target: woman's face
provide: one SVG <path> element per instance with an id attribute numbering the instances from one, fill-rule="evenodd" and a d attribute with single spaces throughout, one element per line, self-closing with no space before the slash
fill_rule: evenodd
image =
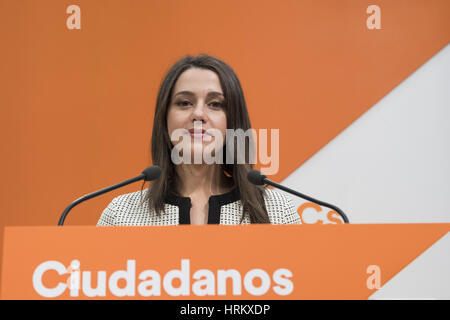
<path id="1" fill-rule="evenodd" d="M 224 96 L 217 73 L 210 70 L 197 68 L 191 68 L 182 73 L 177 80 L 173 89 L 167 116 L 167 122 L 168 132 L 173 144 L 176 145 L 180 139 L 176 138 L 172 135 L 176 129 L 184 129 L 186 139 L 190 137 L 191 155 L 202 153 L 206 146 L 212 143 L 220 143 L 222 148 L 227 127 L 226 112 L 222 106 L 224 102 Z M 220 141 L 216 135 L 220 133 L 224 139 Z"/>

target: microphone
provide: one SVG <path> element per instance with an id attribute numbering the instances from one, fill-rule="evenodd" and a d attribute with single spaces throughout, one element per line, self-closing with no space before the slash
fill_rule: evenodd
<path id="1" fill-rule="evenodd" d="M 158 179 L 162 172 L 160 167 L 156 166 L 151 166 L 142 171 L 142 173 L 138 176 L 133 178 L 114 185 L 100 190 L 90 194 L 88 194 L 76 200 L 67 207 L 62 214 L 58 222 L 58 226 L 62 226 L 66 217 L 71 209 L 80 203 L 95 197 L 116 189 L 124 186 L 141 180 L 148 181 L 152 181 Z"/>
<path id="2" fill-rule="evenodd" d="M 343 211 L 337 207 L 333 205 L 320 201 L 291 189 L 276 183 L 270 180 L 264 175 L 260 172 L 256 170 L 252 170 L 248 172 L 247 179 L 253 184 L 258 185 L 262 185 L 267 184 L 275 187 L 287 192 L 291 194 L 315 203 L 329 208 L 335 211 L 340 214 L 345 223 L 350 223 L 347 217 Z"/>

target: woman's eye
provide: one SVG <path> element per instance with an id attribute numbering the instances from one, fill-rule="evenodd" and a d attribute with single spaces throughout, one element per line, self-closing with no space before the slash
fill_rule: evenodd
<path id="1" fill-rule="evenodd" d="M 220 108 L 222 107 L 222 103 L 220 102 L 218 102 L 214 101 L 216 102 L 211 102 L 210 105 L 214 108 Z"/>
<path id="2" fill-rule="evenodd" d="M 186 107 L 184 106 L 188 106 L 190 105 L 190 101 L 184 100 L 182 101 L 180 101 L 176 102 L 176 105 Z"/>

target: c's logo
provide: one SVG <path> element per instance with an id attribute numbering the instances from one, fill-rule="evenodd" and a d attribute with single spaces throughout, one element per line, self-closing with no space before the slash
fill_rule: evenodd
<path id="1" fill-rule="evenodd" d="M 322 224 L 326 223 L 337 224 L 342 224 L 344 223 L 339 214 L 335 210 L 330 210 L 326 215 L 320 211 L 322 211 L 322 207 L 315 203 L 309 202 L 305 202 L 297 208 L 297 213 L 299 214 L 302 224 Z M 310 219 L 303 219 L 306 215 L 309 217 L 314 215 L 315 219 L 312 223 Z M 311 215 L 311 209 L 315 210 L 315 213 Z M 305 211 L 309 211 L 305 216 Z"/>

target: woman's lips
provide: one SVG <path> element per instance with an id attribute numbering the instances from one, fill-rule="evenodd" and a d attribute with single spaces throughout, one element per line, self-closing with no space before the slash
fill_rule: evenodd
<path id="1" fill-rule="evenodd" d="M 190 136 L 194 138 L 201 138 L 206 136 L 209 135 L 206 131 L 207 130 L 198 130 L 190 129 L 189 132 Z"/>

